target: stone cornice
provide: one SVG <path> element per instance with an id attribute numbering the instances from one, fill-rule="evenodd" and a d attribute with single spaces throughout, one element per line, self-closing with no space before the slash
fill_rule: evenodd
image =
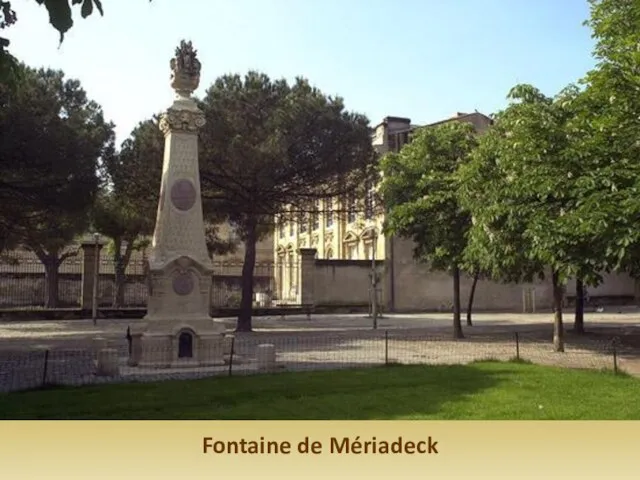
<path id="1" fill-rule="evenodd" d="M 200 128 L 204 126 L 206 122 L 204 113 L 198 110 L 180 110 L 170 107 L 162 117 L 159 123 L 159 127 L 165 136 L 172 132 L 176 132 L 197 133 Z"/>

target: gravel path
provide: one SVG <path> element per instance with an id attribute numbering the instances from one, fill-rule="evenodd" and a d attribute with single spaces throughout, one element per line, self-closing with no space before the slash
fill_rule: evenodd
<path id="1" fill-rule="evenodd" d="M 611 338 L 614 334 L 621 338 L 617 351 L 618 366 L 632 374 L 640 375 L 640 315 L 636 311 L 619 314 L 588 314 L 586 319 L 591 335 L 579 336 L 567 333 L 566 351 L 558 354 L 552 350 L 550 315 L 476 314 L 474 327 L 465 327 L 465 339 L 454 341 L 451 337 L 450 317 L 444 314 L 386 316 L 380 320 L 378 331 L 371 330 L 371 320 L 364 315 L 331 315 L 321 316 L 263 317 L 255 319 L 253 333 L 235 334 L 234 374 L 254 373 L 256 369 L 254 358 L 256 345 L 263 343 L 275 344 L 277 354 L 278 370 L 311 370 L 374 366 L 388 363 L 419 364 L 454 364 L 486 359 L 508 360 L 514 358 L 518 350 L 521 358 L 537 363 L 575 368 L 613 369 Z M 127 326 L 135 324 L 137 320 L 100 320 L 97 326 L 86 320 L 0 322 L 0 390 L 5 392 L 37 387 L 44 382 L 76 385 L 123 381 L 150 381 L 228 375 L 229 366 L 194 369 L 146 370 L 126 366 L 127 346 L 125 335 Z M 119 349 L 121 365 L 120 377 L 99 377 L 95 375 L 95 350 L 107 346 Z M 220 319 L 228 328 L 228 333 L 233 335 L 234 319 Z M 518 347 L 514 338 L 518 332 Z"/>

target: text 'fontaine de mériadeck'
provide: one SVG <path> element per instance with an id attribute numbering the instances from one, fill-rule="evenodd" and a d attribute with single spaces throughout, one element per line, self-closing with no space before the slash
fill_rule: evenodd
<path id="1" fill-rule="evenodd" d="M 406 455 L 423 454 L 438 454 L 438 442 L 429 436 L 422 440 L 406 440 L 400 436 L 392 440 L 381 440 L 374 437 L 363 439 L 358 436 L 352 438 L 348 437 L 330 437 L 328 442 L 313 441 L 306 437 L 298 442 L 266 440 L 263 436 L 256 440 L 241 439 L 237 440 L 220 440 L 213 437 L 203 437 L 203 453 L 224 454 L 230 455 L 241 454 L 275 454 L 288 455 L 293 453 L 304 454 L 321 454 L 326 452 L 330 454 L 347 454 L 351 455 L 372 454 L 402 454 Z"/>

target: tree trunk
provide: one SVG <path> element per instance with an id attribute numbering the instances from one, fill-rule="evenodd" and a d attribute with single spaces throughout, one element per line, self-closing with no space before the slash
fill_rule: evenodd
<path id="1" fill-rule="evenodd" d="M 57 256 L 50 255 L 42 260 L 45 270 L 45 291 L 44 296 L 45 304 L 45 308 L 54 308 L 58 307 L 59 295 L 59 262 Z"/>
<path id="2" fill-rule="evenodd" d="M 564 352 L 564 331 L 562 313 L 563 293 L 563 289 L 559 282 L 559 276 L 557 270 L 552 273 L 553 296 L 554 304 L 554 325 L 553 342 L 555 351 L 560 352 Z"/>
<path id="3" fill-rule="evenodd" d="M 575 308 L 574 331 L 577 333 L 581 334 L 585 333 L 584 326 L 584 284 L 582 280 L 578 278 L 576 281 L 576 303 Z"/>
<path id="4" fill-rule="evenodd" d="M 253 278 L 256 256 L 256 249 L 257 237 L 256 233 L 257 223 L 252 219 L 248 222 L 245 243 L 245 250 L 244 261 L 242 271 L 242 294 L 236 332 L 248 332 L 252 331 L 253 284 Z"/>
<path id="5" fill-rule="evenodd" d="M 114 272 L 115 276 L 114 281 L 114 289 L 113 308 L 120 308 L 124 306 L 125 300 L 126 269 L 127 269 L 133 249 L 133 244 L 134 240 L 128 239 L 126 241 L 126 246 L 124 255 L 121 254 L 121 240 L 114 240 L 115 245 L 114 258 Z"/>
<path id="6" fill-rule="evenodd" d="M 480 275 L 478 271 L 474 275 L 472 284 L 469 296 L 467 310 L 467 326 L 473 326 L 472 319 L 472 311 L 475 292 L 478 280 Z"/>
<path id="7" fill-rule="evenodd" d="M 459 339 L 464 337 L 462 329 L 461 318 L 460 284 L 460 271 L 458 266 L 456 265 L 453 270 L 453 316 L 454 338 Z"/>

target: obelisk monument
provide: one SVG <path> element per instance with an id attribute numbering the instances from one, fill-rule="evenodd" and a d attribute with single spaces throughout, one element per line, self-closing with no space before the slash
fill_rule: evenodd
<path id="1" fill-rule="evenodd" d="M 159 125 L 165 137 L 163 168 L 155 229 L 149 259 L 149 295 L 144 325 L 132 332 L 130 365 L 156 367 L 199 366 L 223 363 L 223 327 L 216 324 L 210 316 L 210 293 L 213 270 L 206 246 L 201 195 L 198 154 L 198 131 L 205 123 L 204 114 L 198 108 L 191 94 L 199 85 L 201 65 L 191 43 L 182 41 L 170 63 L 171 71 L 171 86 L 177 94 L 173 104 L 162 117 Z"/>

